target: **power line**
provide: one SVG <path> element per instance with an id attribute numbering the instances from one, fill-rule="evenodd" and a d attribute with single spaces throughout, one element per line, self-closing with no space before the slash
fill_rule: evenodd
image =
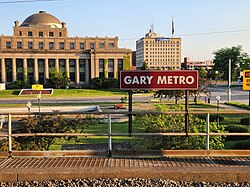
<path id="1" fill-rule="evenodd" d="M 50 1 L 51 2 L 56 0 L 13 0 L 11 1 L 0 1 L 0 4 L 10 4 L 21 3 L 25 3 L 40 2 L 46 2 Z"/>
<path id="2" fill-rule="evenodd" d="M 178 37 L 193 36 L 208 35 L 222 34 L 231 33 L 242 32 L 246 32 L 250 31 L 250 29 L 242 29 L 240 30 L 221 31 L 208 32 L 204 33 L 197 33 L 181 34 L 175 36 L 179 36 Z M 139 38 L 135 38 L 119 39 L 120 40 L 137 40 L 142 37 L 137 37 Z"/>
<path id="3" fill-rule="evenodd" d="M 243 29 L 241 30 L 237 30 L 223 31 L 208 32 L 204 33 L 194 33 L 186 34 L 176 35 L 179 36 L 192 36 L 205 35 L 220 34 L 228 33 L 241 32 L 245 32 L 250 31 L 250 29 Z"/>

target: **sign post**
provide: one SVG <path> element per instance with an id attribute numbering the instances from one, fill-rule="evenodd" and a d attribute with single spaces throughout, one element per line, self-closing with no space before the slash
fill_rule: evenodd
<path id="1" fill-rule="evenodd" d="M 176 71 L 154 70 L 137 70 L 139 71 L 131 70 L 124 70 L 120 72 L 120 90 L 128 90 L 129 94 L 129 126 L 128 130 L 129 132 L 129 136 L 131 136 L 132 130 L 132 90 L 194 90 L 198 90 L 198 71 L 194 70 L 182 70 Z M 188 126 L 189 125 L 185 124 L 185 132 L 188 133 Z M 186 107 L 186 111 L 187 115 L 185 115 L 185 119 L 188 118 L 188 107 Z M 188 97 L 186 97 L 186 103 L 188 106 Z M 189 93 L 186 91 L 186 95 Z"/>
<path id="2" fill-rule="evenodd" d="M 250 105 L 250 70 L 244 70 L 243 73 L 243 90 L 249 90 L 249 107 Z"/>

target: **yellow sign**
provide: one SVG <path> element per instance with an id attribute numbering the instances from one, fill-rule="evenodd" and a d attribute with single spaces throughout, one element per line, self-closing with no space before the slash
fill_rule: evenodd
<path id="1" fill-rule="evenodd" d="M 243 90 L 250 90 L 250 70 L 244 70 L 243 73 Z"/>
<path id="2" fill-rule="evenodd" d="M 36 85 L 32 85 L 32 89 L 35 90 L 43 90 L 43 85 L 39 84 L 34 84 Z"/>

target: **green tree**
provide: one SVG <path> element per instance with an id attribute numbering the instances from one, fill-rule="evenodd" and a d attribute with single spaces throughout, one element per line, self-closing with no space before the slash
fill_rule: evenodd
<path id="1" fill-rule="evenodd" d="M 123 70 L 130 70 L 130 57 L 127 53 L 125 56 L 124 54 L 123 61 Z"/>
<path id="2" fill-rule="evenodd" d="M 20 120 L 21 124 L 19 128 L 13 132 L 16 133 L 67 133 L 65 132 L 72 133 L 78 133 L 83 132 L 85 127 L 94 123 L 93 117 L 87 115 L 83 116 L 78 116 L 74 119 L 64 119 L 60 114 L 56 114 L 51 116 L 42 116 L 42 115 L 23 118 Z M 55 142 L 55 140 L 60 137 L 54 136 L 28 136 L 24 137 L 15 137 L 13 143 L 13 148 L 16 150 L 49 150 L 50 146 Z M 1 146 L 0 150 L 7 150 L 8 146 L 8 140 L 6 140 L 1 142 Z M 78 137 L 70 137 L 64 137 L 68 140 L 74 138 L 78 142 Z"/>
<path id="3" fill-rule="evenodd" d="M 141 117 L 137 117 L 138 123 L 142 123 L 144 127 L 146 132 L 159 133 L 173 132 L 178 133 L 183 133 L 185 128 L 185 119 L 184 114 L 169 114 L 153 115 L 149 114 Z M 148 149 L 205 149 L 206 145 L 206 136 L 190 136 L 186 137 L 178 136 L 152 136 L 152 137 L 145 139 Z M 195 133 L 202 132 L 206 132 L 206 120 L 201 119 L 194 115 L 189 115 L 189 132 Z M 215 136 L 210 138 L 210 149 L 224 149 L 223 139 L 221 136 Z M 164 112 L 168 111 L 179 111 L 183 110 L 183 107 L 176 105 L 169 107 L 166 105 L 157 105 L 155 110 Z M 212 122 L 210 125 L 210 132 L 224 132 L 224 127 L 218 127 L 216 122 Z"/>
<path id="4" fill-rule="evenodd" d="M 237 80 L 237 78 L 240 74 L 241 67 L 244 61 L 244 57 L 245 59 L 247 56 L 247 54 L 242 51 L 242 47 L 240 46 L 234 46 L 230 48 L 222 48 L 218 50 L 213 53 L 215 56 L 213 62 L 214 63 L 213 70 L 214 72 L 217 71 L 221 74 L 221 79 L 224 80 L 228 80 L 229 68 L 229 58 L 231 61 L 231 74 L 232 80 Z"/>
<path id="5" fill-rule="evenodd" d="M 177 104 L 179 100 L 183 98 L 185 95 L 185 91 L 183 90 L 159 90 L 154 93 L 154 98 L 168 98 L 166 97 L 170 98 L 168 99 L 175 98 L 175 104 Z"/>
<path id="6" fill-rule="evenodd" d="M 201 67 L 197 69 L 199 73 L 198 85 L 198 89 L 196 90 L 191 90 L 189 91 L 189 95 L 190 95 L 194 97 L 194 101 L 197 102 L 197 97 L 199 97 L 201 93 L 203 93 L 207 96 L 211 96 L 212 88 L 213 90 L 214 85 L 210 79 L 208 77 L 208 71 L 203 67 Z"/>
<path id="7" fill-rule="evenodd" d="M 149 70 L 148 64 L 145 62 L 143 62 L 143 67 L 142 65 L 141 70 Z"/>
<path id="8" fill-rule="evenodd" d="M 241 65 L 241 71 L 246 70 L 250 70 L 250 58 L 245 58 L 244 60 L 243 58 L 243 63 Z"/>
<path id="9" fill-rule="evenodd" d="M 54 88 L 64 88 L 69 85 L 70 79 L 68 78 L 66 73 L 64 72 L 59 72 L 55 70 L 53 70 L 50 74 L 49 80 L 48 78 L 47 81 L 48 86 L 52 86 Z"/>

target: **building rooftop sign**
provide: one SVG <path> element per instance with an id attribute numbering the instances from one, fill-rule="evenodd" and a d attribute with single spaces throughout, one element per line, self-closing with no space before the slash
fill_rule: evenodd
<path id="1" fill-rule="evenodd" d="M 171 39 L 169 38 L 155 38 L 155 41 L 159 42 L 160 41 L 169 41 Z"/>
<path id="2" fill-rule="evenodd" d="M 120 89 L 123 90 L 197 90 L 198 88 L 198 71 L 194 70 L 185 70 L 175 71 L 153 70 L 148 70 L 128 71 L 125 70 L 120 72 Z"/>

